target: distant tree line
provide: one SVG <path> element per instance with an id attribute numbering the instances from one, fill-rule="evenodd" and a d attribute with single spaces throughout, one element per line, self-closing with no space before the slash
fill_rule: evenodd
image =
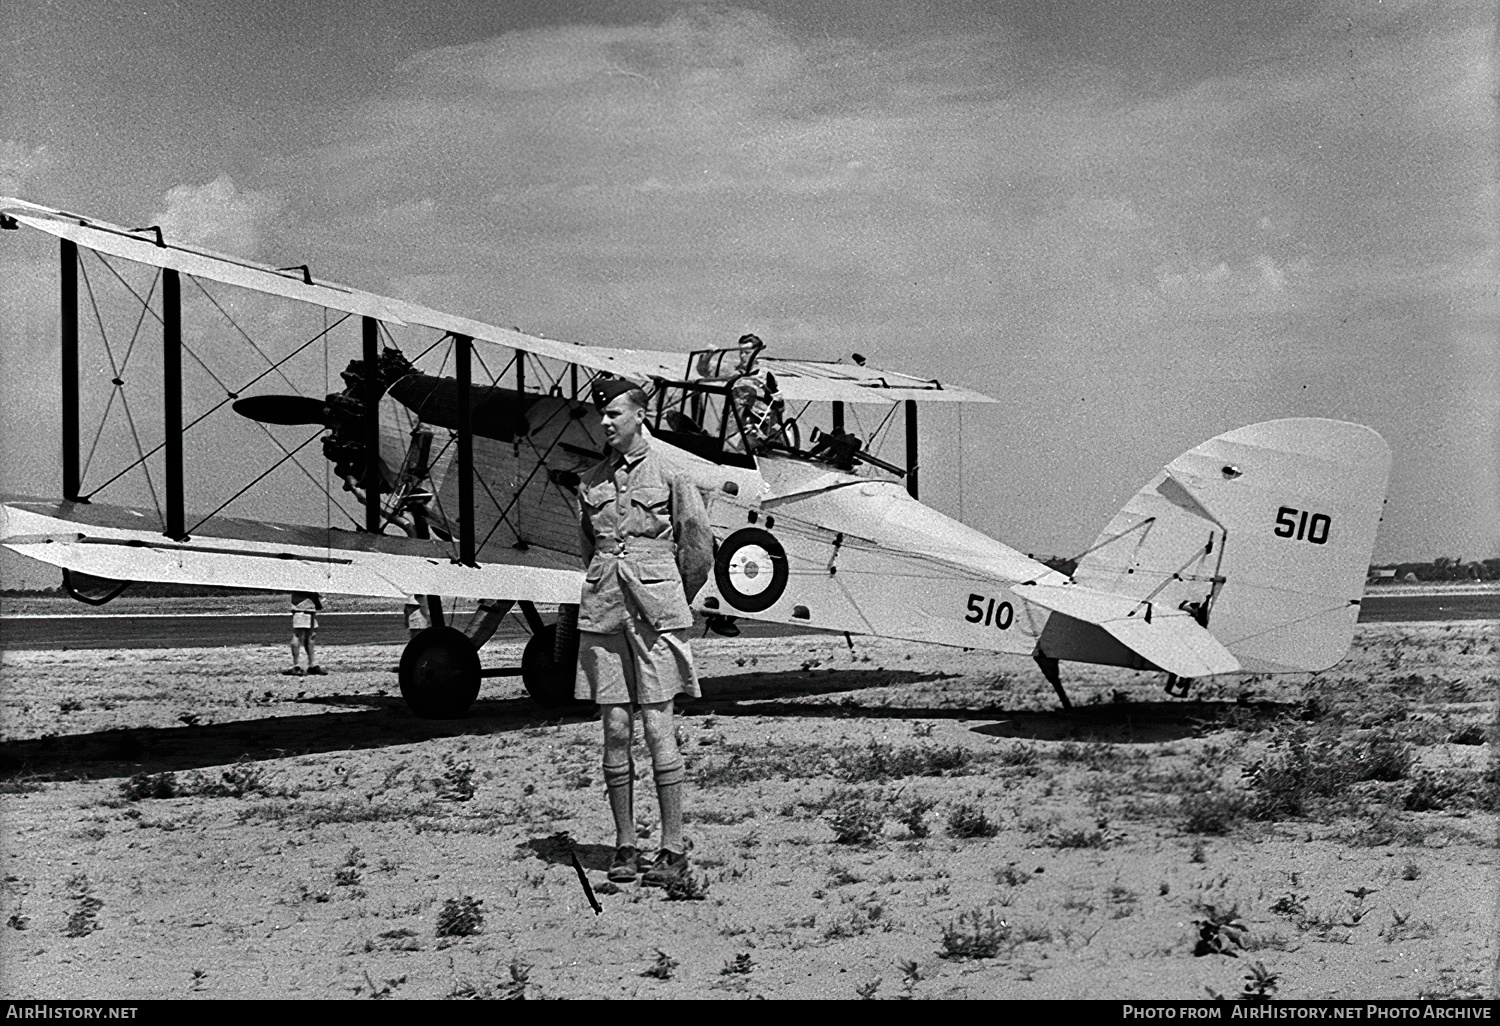
<path id="1" fill-rule="evenodd" d="M 1430 562 L 1406 562 L 1393 564 L 1371 565 L 1368 576 L 1373 582 L 1388 581 L 1395 582 L 1412 580 L 1431 581 L 1500 580 L 1500 557 L 1466 562 L 1460 557 L 1440 557 Z"/>

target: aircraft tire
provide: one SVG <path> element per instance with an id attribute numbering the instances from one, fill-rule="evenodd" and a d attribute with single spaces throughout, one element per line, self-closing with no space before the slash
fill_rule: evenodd
<path id="1" fill-rule="evenodd" d="M 433 626 L 422 631 L 411 639 L 403 651 L 398 672 L 402 695 L 411 711 L 418 717 L 429 719 L 458 719 L 464 716 L 476 698 L 480 688 L 480 659 L 472 641 L 460 631 L 450 626 Z"/>
<path id="2" fill-rule="evenodd" d="M 544 708 L 582 707 L 590 704 L 573 698 L 577 659 L 576 643 L 572 649 L 571 658 L 558 659 L 556 653 L 557 624 L 549 624 L 532 636 L 525 646 L 522 658 L 523 683 L 533 700 Z"/>

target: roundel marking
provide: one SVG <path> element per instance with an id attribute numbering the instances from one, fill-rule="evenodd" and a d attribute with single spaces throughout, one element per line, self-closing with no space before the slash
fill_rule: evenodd
<path id="1" fill-rule="evenodd" d="M 720 592 L 733 607 L 743 612 L 757 612 L 767 609 L 779 599 L 785 590 L 790 575 L 785 550 L 773 535 L 761 528 L 744 528 L 730 535 L 719 547 L 714 566 L 715 580 Z"/>

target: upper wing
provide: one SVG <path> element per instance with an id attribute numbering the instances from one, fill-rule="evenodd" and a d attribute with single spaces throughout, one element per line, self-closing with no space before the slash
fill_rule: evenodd
<path id="1" fill-rule="evenodd" d="M 468 598 L 523 599 L 547 604 L 576 603 L 583 581 L 575 559 L 542 548 L 510 552 L 508 562 L 467 567 L 452 561 L 441 542 L 215 517 L 205 522 L 188 541 L 177 542 L 161 535 L 150 514 L 116 506 L 19 499 L 0 503 L 0 546 L 52 565 L 101 578 L 401 598 L 414 594 L 437 594 Z"/>
<path id="2" fill-rule="evenodd" d="M 393 323 L 421 325 L 609 373 L 637 379 L 680 380 L 686 368 L 687 354 L 639 349 L 596 347 L 542 338 L 315 278 L 307 269 L 284 270 L 256 262 L 174 243 L 158 236 L 9 197 L 0 197 L 0 211 L 28 226 L 79 245 L 152 266 L 171 268 L 199 277 Z M 814 361 L 769 360 L 785 398 L 797 401 L 838 401 L 852 403 L 891 403 L 903 400 L 989 402 L 996 400 L 979 393 L 876 368 Z"/>

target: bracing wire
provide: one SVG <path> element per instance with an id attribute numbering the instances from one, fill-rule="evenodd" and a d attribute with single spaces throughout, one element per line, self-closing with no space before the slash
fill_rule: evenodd
<path id="1" fill-rule="evenodd" d="M 206 516 L 200 519 L 187 533 L 191 534 L 196 529 L 223 510 L 287 461 L 292 460 L 295 454 L 320 437 L 321 430 L 304 441 L 295 448 L 287 451 L 284 456 L 222 503 Z"/>
<path id="2" fill-rule="evenodd" d="M 257 375 L 236 391 L 231 391 L 226 388 L 226 398 L 220 401 L 183 427 L 184 434 L 226 405 L 238 398 L 240 393 L 249 388 L 271 373 L 271 368 Z M 89 493 L 90 498 L 164 448 L 164 443 L 146 452 L 140 459 L 128 465 Z M 317 342 L 322 335 L 317 335 L 302 344 L 280 362 L 285 363 L 299 355 L 303 350 Z M 351 315 L 345 314 L 326 329 L 332 331 Z M 195 354 L 193 358 L 202 364 Z"/>
<path id="3" fill-rule="evenodd" d="M 112 382 L 119 394 L 122 406 L 138 456 L 138 462 L 131 467 L 138 465 L 142 467 L 154 506 L 165 530 L 165 518 L 146 463 L 147 457 L 143 450 L 124 389 L 124 381 L 110 345 L 87 270 L 87 264 L 80 259 L 79 267 L 101 337 L 113 374 Z"/>

